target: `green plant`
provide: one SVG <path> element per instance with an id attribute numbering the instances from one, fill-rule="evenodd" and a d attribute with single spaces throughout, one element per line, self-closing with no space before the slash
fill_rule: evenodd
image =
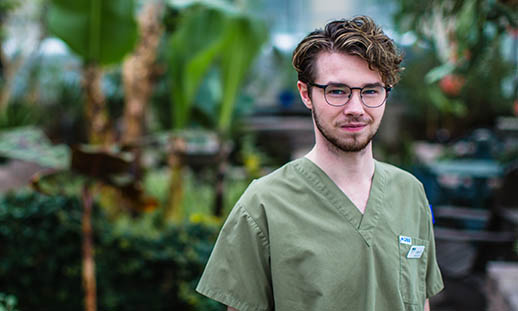
<path id="1" fill-rule="evenodd" d="M 189 120 L 192 105 L 199 87 L 206 73 L 212 64 L 219 50 L 221 34 L 223 30 L 224 19 L 224 15 L 218 10 L 197 5 L 184 10 L 176 30 L 171 36 L 170 40 L 169 59 L 171 82 L 171 101 L 173 104 L 174 118 L 174 128 L 180 129 L 184 128 Z"/>
<path id="2" fill-rule="evenodd" d="M 18 309 L 16 309 L 17 302 L 17 298 L 15 296 L 6 294 L 0 292 L 0 311 L 18 311 Z"/>
<path id="3" fill-rule="evenodd" d="M 119 62 L 123 56 L 133 49 L 137 36 L 137 28 L 134 16 L 134 1 L 122 0 L 113 0 L 109 1 L 101 0 L 81 0 L 72 2 L 64 0 L 52 0 L 48 15 L 48 24 L 50 32 L 65 41 L 69 47 L 87 63 L 93 62 L 103 65 L 111 64 Z"/>
<path id="4" fill-rule="evenodd" d="M 174 128 L 183 128 L 188 124 L 192 106 L 199 88 L 210 68 L 215 66 L 220 79 L 222 88 L 216 127 L 221 133 L 227 132 L 230 127 L 237 96 L 245 76 L 266 38 L 266 29 L 263 23 L 238 8 L 218 2 L 200 1 L 192 1 L 186 6 L 182 6 L 182 12 L 175 31 L 170 38 L 169 61 L 171 76 L 171 101 L 174 107 Z"/>
<path id="5" fill-rule="evenodd" d="M 211 92 L 212 100 L 201 99 L 201 106 L 206 102 L 217 102 L 216 114 L 211 115 L 208 119 L 215 120 L 213 129 L 218 135 L 219 150 L 216 156 L 218 161 L 215 188 L 219 189 L 215 196 L 214 211 L 217 216 L 221 216 L 223 200 L 222 193 L 227 157 L 230 151 L 228 139 L 232 125 L 235 108 L 244 78 L 266 37 L 266 29 L 263 23 L 237 7 L 218 1 L 187 1 L 187 4 L 177 5 L 181 12 L 176 28 L 170 38 L 169 61 L 173 129 L 184 130 L 190 123 L 192 110 L 199 88 L 207 77 L 212 81 L 215 73 L 219 79 L 216 88 L 222 91 Z M 174 136 L 171 142 L 171 154 L 168 162 L 171 168 L 170 195 L 166 217 L 174 220 L 179 218 L 183 213 L 180 209 L 183 198 L 183 184 L 182 180 L 183 162 L 180 155 L 186 152 L 186 142 L 181 133 Z"/>
<path id="6" fill-rule="evenodd" d="M 63 310 L 80 310 L 82 298 L 81 283 L 80 221 L 81 217 L 80 206 L 78 199 L 63 197 L 46 197 L 33 192 L 20 192 L 16 194 L 8 194 L 0 197 L 0 241 L 3 246 L 0 252 L 0 292 L 7 292 L 19 297 L 23 297 L 18 306 L 22 310 L 36 310 L 42 307 L 63 306 Z"/>
<path id="7" fill-rule="evenodd" d="M 397 0 L 398 9 L 394 17 L 399 32 L 415 36 L 418 40 L 408 51 L 409 57 L 405 65 L 407 69 L 398 88 L 403 93 L 400 99 L 407 102 L 415 121 L 425 125 L 426 129 L 418 132 L 426 132 L 426 138 L 434 139 L 438 129 L 445 128 L 454 137 L 461 136 L 474 127 L 492 126 L 496 117 L 503 114 L 509 114 L 512 110 L 512 94 L 504 86 L 511 81 L 514 70 L 510 60 L 505 57 L 507 46 L 504 42 L 511 37 L 512 29 L 518 28 L 516 4 L 512 2 L 476 0 L 430 1 Z"/>
<path id="8" fill-rule="evenodd" d="M 230 16 L 222 43 L 221 60 L 221 71 L 223 91 L 219 116 L 218 129 L 220 133 L 228 133 L 232 120 L 232 116 L 236 102 L 237 95 L 239 94 L 244 78 L 252 63 L 259 51 L 261 46 L 266 39 L 266 30 L 263 24 L 245 15 L 238 15 L 236 16 Z"/>
<path id="9" fill-rule="evenodd" d="M 106 107 L 105 98 L 101 86 L 102 73 L 99 66 L 117 63 L 121 61 L 125 55 L 133 49 L 137 38 L 137 26 L 134 16 L 134 1 L 120 0 L 111 1 L 101 0 L 83 0 L 71 2 L 64 0 L 51 0 L 47 19 L 49 31 L 64 41 L 83 61 L 83 85 L 86 97 L 86 112 L 89 138 L 89 142 L 95 144 L 110 144 L 114 138 L 111 127 L 110 120 Z"/>
<path id="10" fill-rule="evenodd" d="M 4 111 L 0 112 L 0 129 L 12 128 L 17 127 L 35 124 L 38 118 L 38 114 L 35 107 L 24 104 L 10 104 L 5 107 Z"/>
<path id="11" fill-rule="evenodd" d="M 435 1 L 418 2 L 410 0 L 397 0 L 398 9 L 394 17 L 397 27 L 403 33 L 411 30 L 421 39 L 432 45 L 437 52 L 443 66 L 435 70 L 432 80 L 440 78 L 458 68 L 463 67 L 471 68 L 475 67 L 486 52 L 486 48 L 491 46 L 493 42 L 499 41 L 508 29 L 518 27 L 518 17 L 517 4 L 510 1 L 464 0 L 445 1 L 441 0 Z"/>
<path id="12" fill-rule="evenodd" d="M 99 310 L 122 310 L 129 311 L 152 310 L 224 310 L 223 306 L 195 293 L 194 289 L 208 259 L 219 229 L 217 225 L 186 222 L 172 226 L 162 227 L 154 220 L 159 214 L 147 214 L 143 217 L 123 218 L 109 220 L 98 205 L 94 205 L 95 251 L 99 293 L 98 300 Z M 82 309 L 81 272 L 81 204 L 79 198 L 55 195 L 50 197 L 29 190 L 0 196 L 0 244 L 0 292 L 8 293 L 23 298 L 16 307 L 21 310 L 45 310 L 49 308 L 66 311 L 76 311 Z"/>
<path id="13" fill-rule="evenodd" d="M 205 223 L 220 224 L 222 220 L 230 211 L 246 188 L 249 182 L 248 178 L 231 178 L 226 182 L 225 193 L 225 197 L 222 217 L 216 219 L 212 215 L 212 204 L 215 195 L 214 189 L 209 180 L 214 178 L 210 172 L 206 172 L 205 176 L 201 173 L 197 174 L 189 168 L 184 168 L 184 197 L 181 203 L 181 208 L 183 212 L 180 221 L 189 221 L 197 223 Z M 144 179 L 144 184 L 145 192 L 158 199 L 161 206 L 167 205 L 168 191 L 168 181 L 169 175 L 166 169 L 149 170 Z"/>

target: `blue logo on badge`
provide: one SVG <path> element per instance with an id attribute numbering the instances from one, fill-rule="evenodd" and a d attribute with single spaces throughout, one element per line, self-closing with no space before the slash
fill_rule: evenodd
<path id="1" fill-rule="evenodd" d="M 411 237 L 404 236 L 400 236 L 400 243 L 403 244 L 411 245 L 412 244 L 412 240 Z"/>

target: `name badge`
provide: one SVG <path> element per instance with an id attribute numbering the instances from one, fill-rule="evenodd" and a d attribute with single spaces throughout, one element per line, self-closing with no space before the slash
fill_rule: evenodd
<path id="1" fill-rule="evenodd" d="M 403 236 L 399 236 L 399 240 L 401 244 L 405 244 L 410 245 L 412 244 L 412 240 L 411 237 Z"/>
<path id="2" fill-rule="evenodd" d="M 412 259 L 416 259 L 421 258 L 425 248 L 425 246 L 413 245 L 410 249 L 407 255 L 407 258 Z"/>

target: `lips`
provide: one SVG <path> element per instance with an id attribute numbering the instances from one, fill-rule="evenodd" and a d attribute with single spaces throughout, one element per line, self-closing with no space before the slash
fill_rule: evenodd
<path id="1" fill-rule="evenodd" d="M 344 124 L 340 125 L 340 128 L 350 132 L 355 132 L 360 131 L 366 127 L 367 125 L 367 123 L 346 123 L 348 124 Z"/>
<path id="2" fill-rule="evenodd" d="M 352 128 L 360 127 L 364 127 L 368 125 L 365 123 L 351 123 L 347 124 L 341 125 L 341 127 Z"/>

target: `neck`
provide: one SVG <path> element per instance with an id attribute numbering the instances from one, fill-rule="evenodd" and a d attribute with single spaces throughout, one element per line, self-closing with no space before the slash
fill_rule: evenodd
<path id="1" fill-rule="evenodd" d="M 372 142 L 368 144 L 366 148 L 358 152 L 345 152 L 340 150 L 319 146 L 318 141 L 314 148 L 305 156 L 322 169 L 333 181 L 339 185 L 344 183 L 364 181 L 370 181 L 374 173 L 375 166 L 372 151 Z"/>

